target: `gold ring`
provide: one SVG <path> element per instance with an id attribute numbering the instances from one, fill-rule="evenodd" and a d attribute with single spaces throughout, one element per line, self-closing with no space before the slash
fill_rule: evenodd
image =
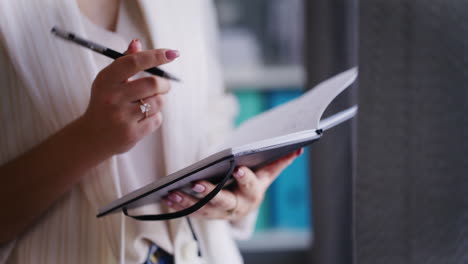
<path id="1" fill-rule="evenodd" d="M 143 101 L 143 99 L 141 99 L 139 100 L 140 104 L 140 109 L 141 111 L 144 115 L 144 119 L 148 117 L 148 112 L 150 111 L 151 107 L 152 106 L 148 104 Z"/>
<path id="2" fill-rule="evenodd" d="M 237 208 L 238 204 L 238 198 L 236 194 L 234 192 L 233 194 L 235 198 L 235 206 L 233 208 L 226 211 L 229 217 L 231 217 L 235 216 L 235 212 Z"/>

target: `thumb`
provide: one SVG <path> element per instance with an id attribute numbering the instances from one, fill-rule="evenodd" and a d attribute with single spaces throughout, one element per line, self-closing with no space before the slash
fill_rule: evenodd
<path id="1" fill-rule="evenodd" d="M 140 40 L 138 39 L 133 39 L 130 43 L 127 49 L 124 53 L 125 55 L 132 54 L 138 52 L 142 50 L 142 46 Z"/>

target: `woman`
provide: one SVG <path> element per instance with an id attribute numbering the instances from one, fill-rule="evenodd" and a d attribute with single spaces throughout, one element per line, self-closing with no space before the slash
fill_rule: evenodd
<path id="1" fill-rule="evenodd" d="M 246 237 L 252 231 L 256 210 L 268 185 L 300 152 L 294 153 L 254 173 L 246 167 L 236 169 L 237 188 L 232 191 L 224 190 L 192 217 L 192 229 L 186 218 L 162 222 L 138 222 L 117 214 L 96 219 L 95 214 L 99 207 L 135 189 L 199 160 L 229 132 L 235 107 L 231 98 L 223 94 L 219 67 L 216 61 L 215 32 L 212 5 L 206 1 L 173 1 L 153 0 L 127 1 L 103 0 L 97 1 L 75 0 L 20 0 L 0 2 L 0 61 L 3 67 L 0 73 L 1 95 L 0 126 L 2 130 L 0 145 L 0 202 L 2 206 L 0 241 L 0 263 L 143 263 L 161 255 L 178 263 L 242 263 L 234 238 Z M 140 38 L 131 42 L 124 57 L 112 61 L 79 47 L 62 42 L 48 34 L 54 24 L 116 49 L 125 50 L 125 39 Z M 182 209 L 194 203 L 197 199 L 177 191 L 165 198 L 165 204 L 153 204 L 134 211 L 139 214 L 152 214 Z M 160 65 L 182 79 L 183 83 L 170 83 L 166 80 L 141 73 L 144 69 Z M 207 182 L 198 182 L 193 187 L 195 192 L 206 193 L 214 187 Z M 150 112 L 144 114 L 139 110 L 142 102 L 151 105 Z M 172 49 L 149 49 L 153 47 L 168 47 Z"/>

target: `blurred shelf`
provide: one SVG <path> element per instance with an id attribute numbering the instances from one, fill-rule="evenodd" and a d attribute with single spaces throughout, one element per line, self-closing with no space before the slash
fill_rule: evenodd
<path id="1" fill-rule="evenodd" d="M 239 248 L 243 252 L 254 252 L 277 251 L 302 250 L 306 250 L 310 249 L 312 242 L 312 235 L 311 231 L 307 230 L 302 231 L 294 230 L 269 230 L 255 233 L 251 239 L 246 241 L 238 241 Z"/>
<path id="2" fill-rule="evenodd" d="M 267 90 L 274 89 L 303 89 L 305 82 L 305 73 L 303 67 L 299 65 L 288 65 L 286 66 L 269 66 L 261 67 L 257 66 L 243 67 L 228 67 L 224 69 L 224 75 L 227 87 L 231 90 L 258 89 L 263 89 Z"/>

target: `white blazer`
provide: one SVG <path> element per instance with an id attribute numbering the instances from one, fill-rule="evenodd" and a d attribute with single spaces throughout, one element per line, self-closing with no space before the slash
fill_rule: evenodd
<path id="1" fill-rule="evenodd" d="M 234 223 L 221 220 L 194 220 L 194 227 L 200 241 L 203 259 L 198 259 L 191 250 L 193 239 L 186 222 L 182 219 L 165 222 L 137 222 L 123 217 L 119 214 L 96 219 L 95 215 L 99 207 L 112 201 L 133 190 L 135 185 L 131 177 L 123 177 L 127 161 L 124 154 L 112 158 L 92 170 L 66 195 L 51 208 L 42 218 L 15 241 L 0 247 L 0 263 L 133 263 L 140 263 L 147 250 L 144 239 L 150 240 L 174 254 L 177 263 L 243 263 L 233 238 L 249 236 L 253 229 L 255 215 Z M 59 41 L 48 32 L 55 25 L 86 36 L 80 18 L 80 12 L 75 0 L 16 0 L 0 2 L 0 62 L 2 66 L 0 73 L 0 126 L 2 133 L 0 140 L 0 165 L 5 163 L 31 148 L 81 115 L 85 110 L 89 100 L 91 83 L 98 71 L 91 56 L 91 51 Z M 183 79 L 183 83 L 174 83 L 164 110 L 164 123 L 161 127 L 164 145 L 164 159 L 168 174 L 184 167 L 209 152 L 209 148 L 219 142 L 230 132 L 236 109 L 235 101 L 224 93 L 220 69 L 217 58 L 215 18 L 212 3 L 208 0 L 138 0 L 150 32 L 150 37 L 154 47 L 178 49 L 184 57 L 163 67 Z M 160 209 L 158 205 L 142 208 L 138 213 L 157 213 Z M 134 237 L 143 230 L 148 237 Z"/>

